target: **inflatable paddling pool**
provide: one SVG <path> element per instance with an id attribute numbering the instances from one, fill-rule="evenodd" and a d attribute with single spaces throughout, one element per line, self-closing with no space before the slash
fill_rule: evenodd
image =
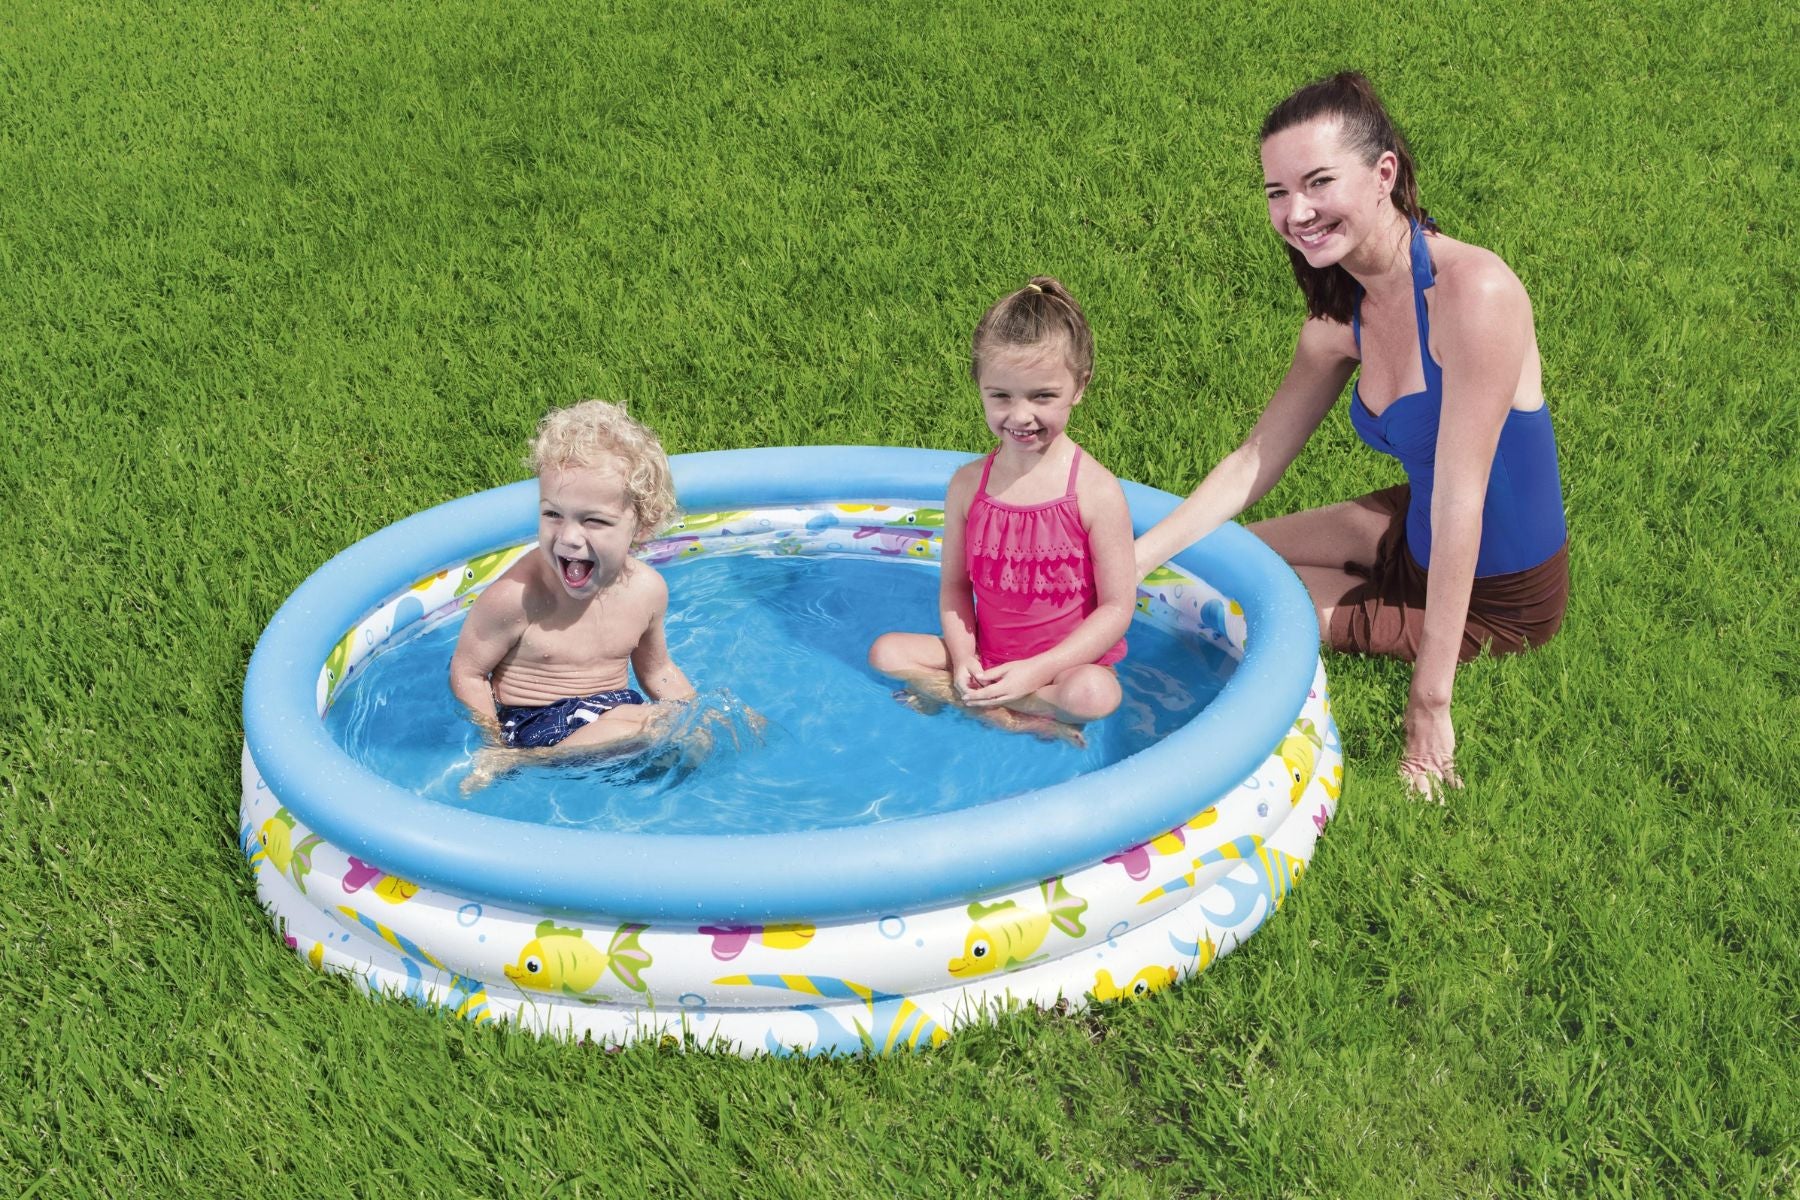
<path id="1" fill-rule="evenodd" d="M 1063 782 L 946 811 L 858 825 L 766 832 L 653 833 L 534 824 L 436 802 L 362 768 L 328 733 L 323 715 L 359 671 L 422 621 L 450 619 L 535 541 L 536 481 L 526 481 L 420 512 L 355 544 L 306 580 L 275 615 L 253 654 L 247 676 L 240 843 L 280 935 L 308 962 L 457 1015 L 616 1044 L 649 1035 L 740 1052 L 877 1052 L 934 1045 L 956 1027 L 1014 1005 L 1134 998 L 1196 973 L 1238 945 L 1285 901 L 1335 810 L 1343 773 L 1309 599 L 1293 573 L 1252 535 L 1228 525 L 1153 574 L 1140 590 L 1136 621 L 1221 650 L 1235 662 L 1217 697 L 1172 732 L 1130 756 Z M 715 452 L 673 458 L 677 491 L 688 516 L 640 551 L 650 563 L 760 555 L 868 556 L 911 571 L 939 554 L 944 485 L 967 456 L 914 449 L 823 447 Z M 1125 484 L 1139 530 L 1169 511 L 1174 496 Z"/>

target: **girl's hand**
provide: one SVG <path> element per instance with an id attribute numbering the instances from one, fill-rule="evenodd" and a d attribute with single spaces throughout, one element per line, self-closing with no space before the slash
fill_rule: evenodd
<path id="1" fill-rule="evenodd" d="M 958 699 L 966 700 L 969 694 L 986 686 L 987 681 L 981 673 L 979 659 L 975 657 L 962 660 L 953 661 L 951 665 L 951 680 L 954 691 Z"/>
<path id="2" fill-rule="evenodd" d="M 987 670 L 983 681 L 984 685 L 964 694 L 964 701 L 972 707 L 996 707 L 1031 696 L 1054 680 L 1055 673 L 1039 664 L 1035 658 L 999 664 Z"/>
<path id="3" fill-rule="evenodd" d="M 1405 747 L 1398 771 L 1409 792 L 1444 804 L 1446 789 L 1461 788 L 1463 782 L 1454 767 L 1455 736 L 1448 705 L 1438 706 L 1416 701 L 1409 703 L 1404 719 Z"/>

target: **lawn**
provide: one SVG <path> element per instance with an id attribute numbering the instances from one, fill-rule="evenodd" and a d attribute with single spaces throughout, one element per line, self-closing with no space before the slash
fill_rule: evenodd
<path id="1" fill-rule="evenodd" d="M 1772 3 L 1361 5 L 1315 10 L 1006 1 L 965 9 L 787 4 L 18 3 L 0 16 L 1 653 L 15 675 L 0 704 L 0 1191 L 21 1195 L 1092 1196 L 1699 1196 L 1800 1195 L 1800 754 L 1795 743 L 1800 552 L 1800 206 L 1795 199 L 1799 15 Z M 1533 296 L 1572 529 L 1573 602 L 1563 635 L 1540 653 L 1460 670 L 1455 710 L 1466 789 L 1441 808 L 1407 799 L 1394 777 L 1406 667 L 1329 657 L 1348 766 L 1343 808 L 1299 889 L 1251 943 L 1193 982 L 1133 1006 L 1009 1017 L 920 1056 L 826 1061 L 731 1058 L 638 1046 L 615 1055 L 372 1000 L 290 955 L 260 912 L 236 840 L 241 681 L 251 648 L 280 601 L 339 548 L 419 508 L 522 477 L 522 442 L 545 407 L 590 395 L 625 401 L 677 452 L 760 445 L 874 443 L 981 450 L 986 436 L 966 374 L 966 336 L 985 304 L 1039 270 L 1064 278 L 1096 325 L 1098 373 L 1073 433 L 1120 476 L 1183 492 L 1243 434 L 1283 371 L 1301 306 L 1261 207 L 1254 131 L 1267 107 L 1300 82 L 1351 64 L 1369 71 L 1415 146 L 1424 201 L 1448 232 L 1499 251 Z M 1254 518 L 1347 497 L 1398 479 L 1335 415 Z"/>

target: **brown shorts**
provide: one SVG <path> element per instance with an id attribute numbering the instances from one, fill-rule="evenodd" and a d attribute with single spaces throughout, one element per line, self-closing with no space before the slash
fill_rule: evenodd
<path id="1" fill-rule="evenodd" d="M 1370 494 L 1365 501 L 1388 514 L 1389 524 L 1379 541 L 1372 566 L 1346 563 L 1344 569 L 1367 580 L 1347 593 L 1332 614 L 1330 644 L 1341 650 L 1415 660 L 1425 619 L 1427 572 L 1416 563 L 1406 545 L 1405 520 L 1410 494 L 1409 486 L 1403 484 Z M 1458 661 L 1476 658 L 1485 644 L 1493 655 L 1514 653 L 1546 643 L 1562 625 L 1569 589 L 1567 542 L 1547 560 L 1524 571 L 1475 578 Z"/>

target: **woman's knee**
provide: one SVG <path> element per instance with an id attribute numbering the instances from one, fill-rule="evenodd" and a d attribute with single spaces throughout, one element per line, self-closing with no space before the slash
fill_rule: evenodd
<path id="1" fill-rule="evenodd" d="M 1292 566 L 1343 567 L 1347 562 L 1367 566 L 1374 561 L 1381 539 L 1404 510 L 1404 498 L 1394 494 L 1397 489 L 1387 489 L 1348 501 L 1260 520 L 1246 527 Z"/>

